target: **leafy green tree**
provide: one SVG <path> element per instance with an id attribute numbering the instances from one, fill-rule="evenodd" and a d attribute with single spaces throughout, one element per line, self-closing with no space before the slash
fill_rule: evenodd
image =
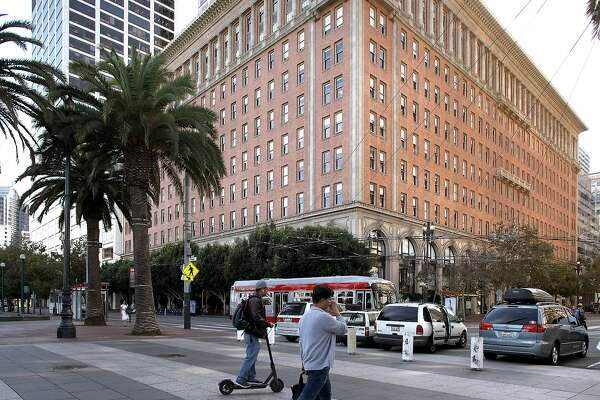
<path id="1" fill-rule="evenodd" d="M 165 306 L 172 304 L 174 300 L 183 302 L 183 283 L 181 280 L 181 269 L 184 259 L 184 251 L 183 242 L 177 242 L 165 245 L 151 254 L 152 282 L 155 299 L 156 303 Z M 190 243 L 191 254 L 198 254 L 198 247 L 194 242 Z M 194 282 L 196 284 L 197 278 Z"/>
<path id="2" fill-rule="evenodd" d="M 108 283 L 108 289 L 110 292 L 118 294 L 126 298 L 129 291 L 129 269 L 133 267 L 133 261 L 126 259 L 120 259 L 113 263 L 107 263 L 102 266 L 100 274 L 102 282 Z"/>
<path id="3" fill-rule="evenodd" d="M 199 249 L 198 254 L 199 263 L 197 265 L 200 271 L 197 281 L 194 285 L 208 292 L 220 300 L 223 305 L 223 313 L 226 314 L 228 310 L 228 301 L 231 284 L 225 278 L 225 271 L 229 254 L 232 249 L 231 246 L 219 244 L 210 244 Z"/>
<path id="4" fill-rule="evenodd" d="M 0 57 L 0 132 L 6 138 L 10 138 L 18 149 L 19 145 L 33 152 L 35 140 L 34 135 L 24 123 L 22 115 L 35 115 L 37 108 L 43 108 L 47 103 L 46 98 L 37 90 L 32 87 L 36 86 L 45 88 L 57 78 L 64 79 L 61 73 L 49 65 L 29 59 L 16 59 Z M 39 41 L 22 35 L 15 30 L 31 31 L 32 27 L 31 22 L 20 20 L 6 20 L 6 14 L 0 14 L 0 48 L 4 48 L 9 44 L 15 45 L 25 51 L 27 50 L 27 45 L 39 46 L 43 45 Z"/>
<path id="5" fill-rule="evenodd" d="M 149 262 L 148 229 L 150 222 L 148 193 L 153 192 L 152 200 L 157 204 L 160 187 L 161 171 L 170 179 L 178 193 L 182 193 L 181 173 L 187 174 L 200 193 L 220 189 L 220 180 L 225 171 L 222 155 L 216 143 L 215 114 L 210 110 L 187 103 L 187 97 L 195 93 L 196 85 L 189 76 L 174 77 L 167 68 L 164 55 L 144 56 L 134 50 L 128 63 L 115 52 L 103 53 L 104 60 L 95 65 L 79 64 L 72 68 L 88 86 L 90 93 L 104 99 L 103 110 L 106 120 L 115 127 L 111 144 L 123 154 L 125 169 L 125 179 L 129 197 L 129 205 L 131 213 L 134 249 L 133 253 L 136 275 L 136 307 L 137 313 L 133 334 L 159 335 L 160 331 L 155 312 L 151 270 Z"/>
<path id="6" fill-rule="evenodd" d="M 71 159 L 70 176 L 70 192 L 71 204 L 75 211 L 76 224 L 80 224 L 82 219 L 86 221 L 88 280 L 86 293 L 87 303 L 85 325 L 106 325 L 102 306 L 99 257 L 100 245 L 99 238 L 101 221 L 105 230 L 110 229 L 112 224 L 111 216 L 117 214 L 118 207 L 128 219 L 128 211 L 123 173 L 113 169 L 119 160 L 120 154 L 107 143 L 97 140 L 103 132 L 102 118 L 96 108 L 66 100 L 55 106 L 40 109 L 35 115 L 35 126 L 40 129 L 40 144 L 35 152 L 35 160 L 18 179 L 30 178 L 33 183 L 20 199 L 21 203 L 29 201 L 30 214 L 37 214 L 40 222 L 55 204 L 64 203 L 65 193 L 65 165 L 67 156 Z M 62 213 L 58 222 L 62 227 L 64 217 Z"/>

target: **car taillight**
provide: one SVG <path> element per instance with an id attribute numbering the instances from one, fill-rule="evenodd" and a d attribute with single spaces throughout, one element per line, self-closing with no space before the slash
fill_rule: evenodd
<path id="1" fill-rule="evenodd" d="M 368 337 L 369 335 L 369 327 L 365 327 L 364 332 L 365 337 Z"/>
<path id="2" fill-rule="evenodd" d="M 422 335 L 424 332 L 423 326 L 419 324 L 416 327 L 416 334 L 418 335 Z"/>
<path id="3" fill-rule="evenodd" d="M 484 322 L 481 322 L 479 328 L 480 331 L 484 331 L 493 330 L 493 324 Z"/>
<path id="4" fill-rule="evenodd" d="M 543 324 L 524 324 L 521 331 L 524 332 L 537 333 L 541 333 L 545 332 L 546 328 L 547 327 Z"/>
<path id="5" fill-rule="evenodd" d="M 277 317 L 277 322 L 284 322 L 284 318 L 282 317 Z"/>

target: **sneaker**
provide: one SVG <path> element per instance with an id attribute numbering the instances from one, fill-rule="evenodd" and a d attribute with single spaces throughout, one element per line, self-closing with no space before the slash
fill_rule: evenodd
<path id="1" fill-rule="evenodd" d="M 236 380 L 236 385 L 241 388 L 246 389 L 250 388 L 251 386 L 248 382 L 244 381 Z"/>

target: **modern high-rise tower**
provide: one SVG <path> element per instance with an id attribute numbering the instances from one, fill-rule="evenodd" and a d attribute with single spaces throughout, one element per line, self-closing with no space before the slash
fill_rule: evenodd
<path id="1" fill-rule="evenodd" d="M 51 64 L 62 71 L 68 77 L 71 84 L 77 85 L 81 82 L 69 69 L 69 64 L 74 61 L 94 63 L 101 59 L 101 49 L 113 49 L 125 59 L 126 55 L 130 55 L 134 46 L 145 54 L 161 52 L 174 37 L 175 4 L 174 0 L 32 0 L 33 37 L 41 42 L 43 47 L 33 47 L 33 59 Z M 31 240 L 42 242 L 48 251 L 60 251 L 62 233 L 59 229 L 58 220 L 62 212 L 62 207 L 58 203 L 49 212 L 40 224 L 35 218 L 31 220 Z M 122 236 L 115 218 L 112 230 L 101 232 L 101 261 L 114 261 L 122 251 Z M 71 227 L 71 238 L 76 239 L 86 234 L 85 223 L 80 226 L 73 223 Z M 73 215 L 71 220 L 76 221 Z"/>
<path id="2" fill-rule="evenodd" d="M 158 53 L 174 38 L 174 0 L 32 0 L 33 37 L 43 43 L 43 47 L 33 48 L 33 59 L 44 61 L 60 69 L 68 76 L 71 83 L 78 84 L 78 78 L 69 71 L 69 63 L 76 60 L 92 63 L 101 59 L 100 48 L 112 49 L 124 57 L 131 52 L 133 45 L 145 53 Z"/>

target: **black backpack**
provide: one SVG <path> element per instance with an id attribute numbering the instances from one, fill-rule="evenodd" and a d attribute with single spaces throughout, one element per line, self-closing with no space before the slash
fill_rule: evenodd
<path id="1" fill-rule="evenodd" d="M 238 330 L 245 330 L 249 328 L 250 324 L 246 319 L 246 311 L 248 300 L 244 299 L 240 303 L 237 307 L 233 315 L 232 319 L 232 323 L 234 327 Z"/>

